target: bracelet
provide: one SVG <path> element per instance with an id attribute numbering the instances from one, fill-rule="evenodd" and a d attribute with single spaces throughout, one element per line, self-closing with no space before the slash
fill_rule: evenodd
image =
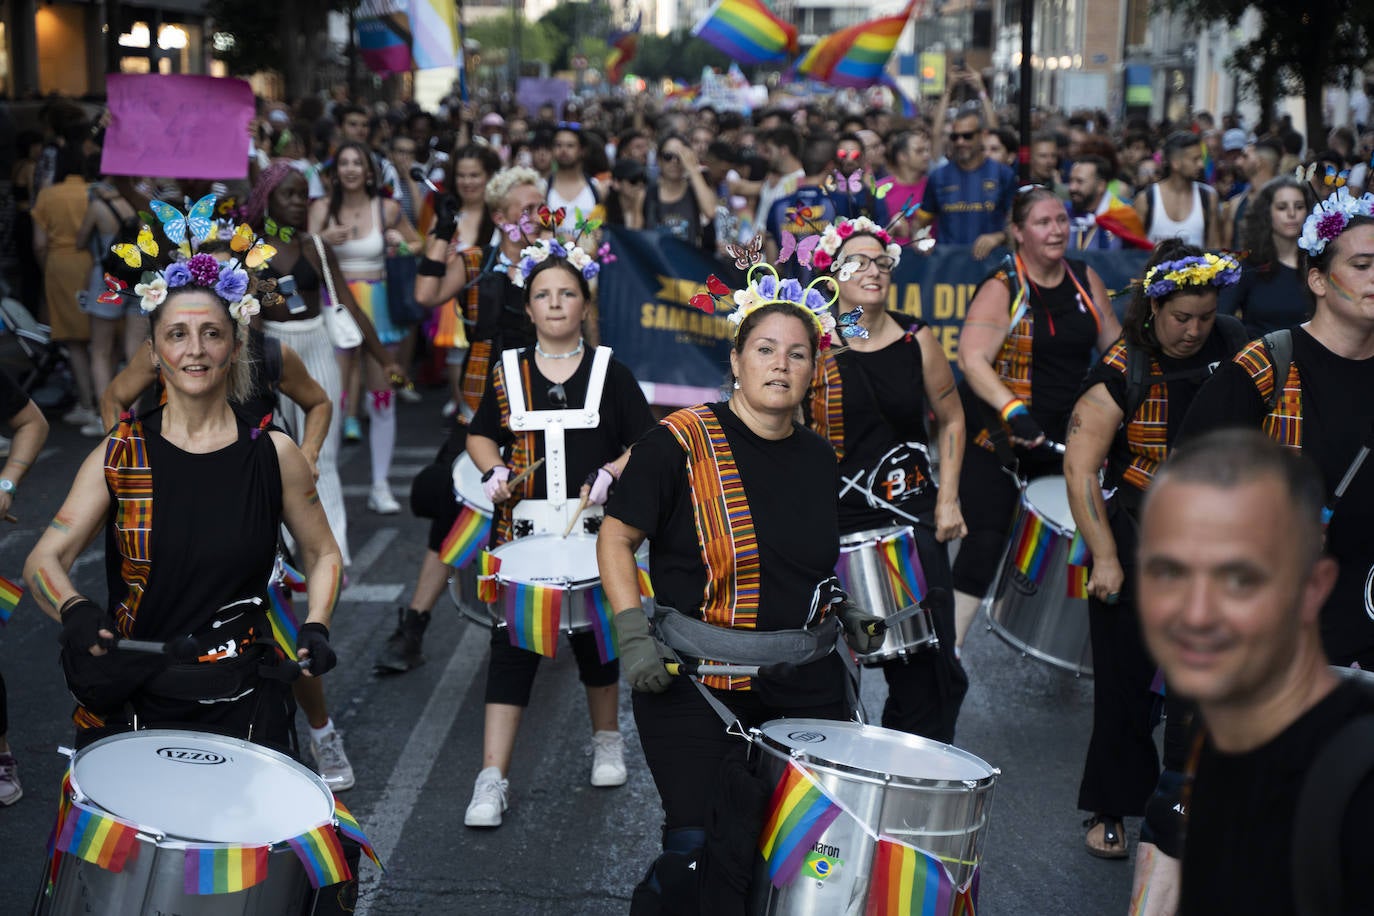
<path id="1" fill-rule="evenodd" d="M 70 610 L 76 603 L 87 601 L 84 595 L 78 594 L 73 596 L 63 603 L 59 609 L 59 618 L 63 617 L 69 609 Z"/>
<path id="2" fill-rule="evenodd" d="M 447 268 L 444 262 L 425 256 L 420 259 L 417 268 L 417 275 L 424 276 L 442 277 L 445 276 Z"/>
<path id="3" fill-rule="evenodd" d="M 1010 422 L 1011 418 L 1019 414 L 1027 414 L 1028 410 L 1024 402 L 1019 398 L 1014 397 L 1000 409 L 999 414 L 1002 420 L 1006 422 Z"/>

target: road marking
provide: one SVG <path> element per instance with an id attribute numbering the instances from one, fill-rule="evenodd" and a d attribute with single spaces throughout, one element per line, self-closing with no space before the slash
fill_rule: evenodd
<path id="1" fill-rule="evenodd" d="M 482 627 L 469 626 L 459 641 L 439 681 L 419 717 L 387 780 L 386 789 L 373 808 L 362 820 L 379 858 L 384 862 L 390 858 L 398 845 L 404 828 L 419 800 L 421 793 L 437 763 L 462 704 L 462 699 L 478 672 L 484 670 L 482 663 L 490 640 L 490 632 Z M 382 876 L 375 868 L 369 868 L 359 878 L 359 899 L 355 914 L 365 916 L 372 910 L 372 900 L 368 892 L 378 884 Z"/>
<path id="2" fill-rule="evenodd" d="M 359 584 L 349 586 L 343 590 L 340 596 L 340 602 L 380 603 L 389 604 L 398 600 L 406 587 L 405 584 Z"/>
<path id="3" fill-rule="evenodd" d="M 385 527 L 377 530 L 361 549 L 355 551 L 353 555 L 353 563 L 349 571 L 351 580 L 361 581 L 372 565 L 376 563 L 399 534 L 399 529 L 392 527 Z"/>

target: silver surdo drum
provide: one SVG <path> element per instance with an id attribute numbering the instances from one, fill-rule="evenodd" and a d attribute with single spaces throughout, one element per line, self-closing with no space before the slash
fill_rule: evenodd
<path id="1" fill-rule="evenodd" d="M 943 861 L 958 887 L 968 882 L 981 858 L 989 823 L 993 789 L 1000 771 L 966 751 L 903 732 L 850 722 L 801 718 L 773 720 L 750 732 L 761 755 L 759 774 L 773 785 L 784 776 L 788 761 L 794 761 L 812 774 L 828 796 L 844 805 L 855 817 L 842 813 L 819 836 L 797 878 L 781 889 L 772 887 L 762 857 L 755 877 L 750 912 L 762 916 L 836 916 L 865 913 L 876 843 L 854 818 L 859 818 L 872 830 L 928 852 Z"/>
<path id="2" fill-rule="evenodd" d="M 133 851 L 118 874 L 71 855 L 64 855 L 51 893 L 37 911 L 46 914 L 178 914 L 182 916 L 235 916 L 301 913 L 313 889 L 297 854 L 284 842 L 332 819 L 335 810 L 332 792 L 316 773 L 276 751 L 238 739 L 191 731 L 150 729 L 107 737 L 77 752 L 71 763 L 72 797 L 81 804 L 140 828 Z M 185 851 L 188 846 L 272 846 L 265 881 L 245 890 L 217 895 L 190 895 L 185 892 Z"/>

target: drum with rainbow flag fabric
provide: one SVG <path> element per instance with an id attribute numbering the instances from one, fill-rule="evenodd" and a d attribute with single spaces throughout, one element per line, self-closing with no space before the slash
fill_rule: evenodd
<path id="1" fill-rule="evenodd" d="M 854 602 L 872 614 L 886 619 L 926 598 L 928 587 L 912 530 L 908 527 L 890 527 L 844 535 L 840 541 L 840 556 L 836 566 L 836 574 L 842 586 Z M 883 643 L 874 651 L 858 656 L 860 663 L 871 664 L 903 658 L 920 650 L 937 648 L 939 644 L 928 609 L 923 609 L 887 630 Z"/>
<path id="2" fill-rule="evenodd" d="M 989 626 L 1002 639 L 1025 654 L 1078 675 L 1093 675 L 1086 589 L 1090 559 L 1070 512 L 1064 477 L 1046 475 L 1025 485 L 997 577 L 982 605 L 988 614 Z"/>

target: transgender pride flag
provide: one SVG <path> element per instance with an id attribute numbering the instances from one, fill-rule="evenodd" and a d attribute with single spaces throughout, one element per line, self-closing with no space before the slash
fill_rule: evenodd
<path id="1" fill-rule="evenodd" d="M 406 0 L 363 0 L 356 11 L 357 45 L 363 61 L 372 72 L 380 76 L 409 72 L 412 68 L 411 43 L 411 19 Z"/>

